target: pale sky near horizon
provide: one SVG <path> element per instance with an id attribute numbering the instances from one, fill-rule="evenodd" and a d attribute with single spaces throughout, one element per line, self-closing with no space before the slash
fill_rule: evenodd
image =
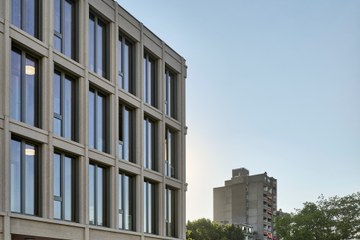
<path id="1" fill-rule="evenodd" d="M 192 220 L 204 217 L 213 219 L 213 188 L 223 186 L 225 180 L 229 179 L 233 168 L 245 167 L 253 174 L 266 172 L 278 180 L 278 207 L 288 212 L 301 207 L 304 201 L 315 201 L 320 194 L 327 196 L 346 195 L 360 190 L 360 0 L 221 0 L 117 0 L 123 7 L 186 59 L 188 67 L 187 90 L 187 124 L 189 128 L 187 138 L 187 219 Z"/>

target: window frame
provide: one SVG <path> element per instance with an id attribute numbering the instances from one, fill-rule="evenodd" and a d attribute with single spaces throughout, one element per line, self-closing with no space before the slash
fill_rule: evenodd
<path id="1" fill-rule="evenodd" d="M 53 120 L 53 130 L 54 134 L 65 138 L 74 141 L 78 142 L 79 133 L 78 132 L 78 93 L 77 95 L 78 89 L 77 83 L 77 79 L 68 74 L 56 68 L 55 67 L 54 74 L 54 79 L 53 83 L 55 92 L 55 74 L 58 74 L 60 77 L 60 114 L 55 113 L 55 101 L 54 99 Z M 65 94 L 65 82 L 70 80 L 72 89 L 71 90 L 72 109 L 71 110 L 71 127 L 70 131 L 72 136 L 69 138 L 65 136 L 66 128 L 65 120 L 67 116 L 66 115 L 65 107 L 66 103 Z M 60 120 L 61 124 L 60 134 L 55 133 L 55 119 Z M 54 96 L 55 98 L 55 93 Z"/>
<path id="2" fill-rule="evenodd" d="M 158 170 L 158 161 L 156 161 L 157 157 L 157 125 L 156 121 L 149 117 L 145 115 L 144 117 L 143 124 L 143 166 L 147 169 L 153 170 L 156 171 Z M 149 154 L 150 150 L 152 152 Z"/>
<path id="3" fill-rule="evenodd" d="M 157 59 L 151 55 L 148 51 L 145 51 L 143 61 L 144 66 L 143 67 L 143 96 L 144 102 L 156 108 L 158 107 L 158 100 L 157 96 L 158 91 L 157 90 L 158 84 L 157 80 L 158 76 L 157 71 L 157 65 L 158 67 Z M 152 63 L 150 68 L 149 65 L 150 61 Z M 151 69 L 151 74 L 149 74 L 150 69 Z"/>
<path id="4" fill-rule="evenodd" d="M 20 158 L 20 172 L 21 172 L 20 176 L 15 176 L 20 178 L 20 211 L 14 211 L 12 205 L 12 201 L 10 201 L 10 211 L 16 213 L 33 216 L 41 216 L 41 208 L 42 204 L 41 199 L 41 163 L 40 158 L 41 160 L 40 146 L 34 142 L 24 139 L 22 139 L 16 136 L 11 137 L 10 149 L 12 146 L 13 141 L 20 143 L 20 147 L 21 153 L 19 154 Z M 26 179 L 26 145 L 32 146 L 34 149 L 34 173 L 33 171 L 34 177 L 34 200 L 33 198 L 34 204 L 34 213 L 27 213 L 26 210 Z M 10 190 L 11 188 L 10 199 L 12 200 L 12 193 L 13 188 L 12 177 L 11 175 L 10 184 Z M 11 167 L 13 160 L 11 155 L 12 149 L 10 151 L 10 169 L 12 173 L 12 167 Z"/>
<path id="5" fill-rule="evenodd" d="M 166 184 L 165 191 L 165 228 L 166 236 L 173 237 L 177 237 L 176 230 L 177 219 L 176 210 L 176 194 L 177 194 L 175 189 L 167 185 Z"/>
<path id="6" fill-rule="evenodd" d="M 119 183 L 118 190 L 119 188 L 118 197 L 118 216 L 120 220 L 120 215 L 122 218 L 121 224 L 119 220 L 119 228 L 119 229 L 133 231 L 135 231 L 136 217 L 136 210 L 134 200 L 135 202 L 135 191 L 136 193 L 135 186 L 135 180 L 134 176 L 133 176 L 121 171 L 119 171 L 118 176 L 118 185 Z M 128 185 L 129 192 L 127 201 L 129 206 L 128 207 L 129 215 L 132 219 L 127 223 L 130 225 L 127 229 L 126 227 L 125 219 L 126 219 L 124 203 L 126 201 L 126 197 L 124 193 L 125 180 L 124 182 L 124 180 L 126 176 L 129 180 L 129 187 Z M 121 225 L 122 222 L 122 227 Z"/>
<path id="7" fill-rule="evenodd" d="M 177 165 L 178 163 L 176 146 L 177 142 L 177 132 L 171 128 L 167 126 L 166 126 L 165 130 L 164 149 L 165 170 L 165 176 L 173 178 L 177 178 Z M 169 143 L 170 140 L 170 145 Z"/>
<path id="8" fill-rule="evenodd" d="M 60 52 L 66 56 L 76 61 L 78 60 L 78 52 L 75 50 L 78 49 L 77 38 L 78 40 L 77 31 L 78 27 L 76 14 L 78 10 L 77 2 L 74 0 L 59 0 L 60 2 L 61 9 L 60 10 L 60 30 L 61 32 L 56 31 L 55 28 L 55 23 L 54 26 L 54 49 Z M 71 52 L 70 56 L 65 53 L 65 42 L 66 37 L 65 24 L 65 2 L 71 2 L 72 10 L 71 19 L 72 17 L 72 23 L 71 30 L 72 34 L 71 41 Z M 55 46 L 55 39 L 57 36 L 60 40 L 61 44 L 61 49 L 57 49 Z M 54 24 L 55 22 L 55 13 L 54 15 Z M 55 3 L 54 5 L 54 12 L 55 10 Z"/>
<path id="9" fill-rule="evenodd" d="M 41 22 L 42 14 L 42 6 L 41 1 L 37 0 L 34 0 L 34 6 L 35 4 L 34 11 L 35 9 L 34 16 L 34 35 L 28 32 L 26 28 L 26 10 L 27 6 L 26 4 L 26 0 L 17 0 L 19 1 L 20 13 L 20 25 L 16 25 L 14 22 L 14 4 L 15 0 L 11 0 L 11 24 L 24 31 L 33 37 L 37 38 L 37 39 L 41 40 L 42 36 L 41 36 L 42 31 L 41 30 L 42 26 Z"/>
<path id="10" fill-rule="evenodd" d="M 157 188 L 157 184 L 145 178 L 143 187 L 144 187 L 143 191 L 144 195 L 143 202 L 144 200 L 144 215 L 143 213 L 144 219 L 144 233 L 153 234 L 158 234 L 158 214 L 157 207 L 158 203 Z M 148 202 L 151 197 L 151 203 Z M 151 188 L 148 187 L 151 186 Z"/>
<path id="11" fill-rule="evenodd" d="M 109 118 L 108 99 L 108 95 L 101 91 L 91 86 L 90 85 L 88 95 L 91 92 L 95 93 L 94 94 L 95 103 L 93 107 L 94 107 L 94 130 L 93 128 L 94 134 L 94 146 L 90 146 L 90 133 L 88 137 L 89 143 L 89 147 L 93 149 L 107 153 L 109 153 L 109 126 L 108 122 Z M 104 137 L 103 142 L 103 146 L 99 146 L 98 137 L 98 105 L 98 96 L 104 97 L 103 98 L 103 103 L 102 108 L 103 106 L 102 113 L 103 111 L 102 119 L 103 127 L 102 125 L 102 130 Z M 88 103 L 88 108 L 90 109 L 90 100 Z M 90 123 L 88 127 L 89 129 L 89 133 L 90 131 Z"/>
<path id="12" fill-rule="evenodd" d="M 178 115 L 177 102 L 178 104 L 178 96 L 177 91 L 178 87 L 177 85 L 178 81 L 177 78 L 178 74 L 166 67 L 165 69 L 164 80 L 164 104 L 165 114 L 170 117 L 177 119 Z"/>
<path id="13" fill-rule="evenodd" d="M 110 62 L 109 45 L 110 45 L 109 41 L 110 39 L 109 34 L 109 29 L 108 22 L 101 17 L 93 11 L 91 9 L 89 12 L 89 30 L 90 28 L 90 20 L 94 20 L 94 36 L 92 36 L 94 41 L 94 49 L 89 49 L 91 48 L 90 43 L 88 47 L 89 47 L 88 51 L 92 50 L 93 52 L 94 57 L 93 61 L 94 63 L 93 70 L 90 66 L 90 53 L 88 58 L 89 64 L 89 70 L 108 80 L 109 80 L 110 70 Z M 102 64 L 101 73 L 98 72 L 98 66 L 99 64 L 97 60 L 98 56 L 97 43 L 100 38 L 101 37 L 102 39 L 103 44 L 102 53 Z M 103 25 L 103 32 L 104 30 L 103 36 L 100 36 L 99 37 L 98 29 L 99 23 Z M 90 30 L 89 33 L 89 39 L 91 38 L 90 35 Z"/>
<path id="14" fill-rule="evenodd" d="M 41 87 L 40 60 L 36 57 L 28 52 L 16 47 L 17 46 L 12 46 L 11 50 L 11 54 L 16 53 L 21 56 L 20 63 L 20 81 L 19 79 L 20 85 L 20 114 L 19 119 L 13 116 L 14 106 L 13 107 L 14 102 L 10 98 L 10 118 L 17 120 L 35 127 L 41 128 L 41 99 L 42 101 L 41 94 Z M 34 80 L 35 84 L 34 85 L 34 109 L 32 110 L 34 113 L 34 124 L 29 123 L 26 118 L 27 110 L 27 101 L 26 94 L 27 90 L 26 67 L 26 60 L 28 59 L 34 62 L 35 67 Z M 11 73 L 10 88 L 12 92 L 13 77 Z M 11 59 L 11 72 L 13 67 Z"/>
<path id="15" fill-rule="evenodd" d="M 90 162 L 88 167 L 89 173 L 88 179 L 89 189 L 89 203 L 90 201 L 90 166 L 94 166 L 94 181 L 95 185 L 93 186 L 94 188 L 94 222 L 90 222 L 90 202 L 89 205 L 89 224 L 92 225 L 97 226 L 108 227 L 109 215 L 109 209 L 108 205 L 109 201 L 109 188 L 107 187 L 109 182 L 108 172 L 108 168 L 105 166 L 94 162 Z M 102 223 L 104 224 L 99 224 L 98 211 L 99 206 L 98 205 L 98 198 L 97 200 L 98 192 L 98 168 L 101 168 L 103 176 L 102 177 L 102 193 L 103 191 L 102 198 Z"/>
<path id="16" fill-rule="evenodd" d="M 122 160 L 131 162 L 135 163 L 135 146 L 136 138 L 135 125 L 136 127 L 135 121 L 136 117 L 135 116 L 135 110 L 132 108 L 120 102 L 119 105 L 119 111 L 118 126 L 119 130 L 118 143 L 118 156 L 119 160 Z M 128 158 L 126 158 L 125 148 L 126 142 L 124 136 L 126 125 L 124 119 L 126 110 L 128 113 L 129 118 L 128 121 L 128 132 L 129 138 L 127 143 L 128 145 Z"/>
<path id="17" fill-rule="evenodd" d="M 53 154 L 53 159 L 54 167 L 55 169 L 55 154 L 59 155 L 60 157 L 60 196 L 55 195 L 55 190 L 53 194 L 53 201 L 54 205 L 56 200 L 61 203 L 61 218 L 56 218 L 54 214 L 54 219 L 59 220 L 73 222 L 78 222 L 78 215 L 76 209 L 78 209 L 77 196 L 76 194 L 78 190 L 78 183 L 77 172 L 78 170 L 76 157 L 66 153 L 56 150 L 55 150 Z M 65 219 L 65 207 L 66 203 L 65 188 L 65 159 L 66 157 L 71 159 L 71 186 L 72 187 L 71 192 L 71 219 Z M 54 178 L 53 183 L 53 189 L 55 189 L 55 180 Z M 56 175 L 54 171 L 53 177 Z M 54 208 L 54 212 L 55 214 L 55 206 Z"/>
<path id="18" fill-rule="evenodd" d="M 124 34 L 120 31 L 119 30 L 118 39 L 118 46 L 117 44 L 118 50 L 118 87 L 124 91 L 128 92 L 134 95 L 136 95 L 135 66 L 136 59 L 135 48 L 135 43 L 131 40 Z M 126 45 L 129 46 L 128 67 L 130 69 L 127 69 L 129 76 L 127 89 L 126 90 L 125 83 L 125 58 L 128 56 L 125 56 L 125 52 L 124 50 Z"/>

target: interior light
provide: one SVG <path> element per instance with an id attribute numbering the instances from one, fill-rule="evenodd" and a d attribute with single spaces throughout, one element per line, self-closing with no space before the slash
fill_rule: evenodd
<path id="1" fill-rule="evenodd" d="M 30 65 L 26 65 L 25 67 L 25 71 L 26 75 L 35 75 L 35 67 Z"/>
<path id="2" fill-rule="evenodd" d="M 35 149 L 27 148 L 25 150 L 25 155 L 30 156 L 34 156 L 35 154 Z"/>

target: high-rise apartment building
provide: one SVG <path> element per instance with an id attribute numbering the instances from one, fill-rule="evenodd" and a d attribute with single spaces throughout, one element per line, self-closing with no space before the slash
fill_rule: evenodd
<path id="1" fill-rule="evenodd" d="M 17 240 L 72 239 L 77 240 L 122 239 L 185 239 L 185 133 L 185 83 L 187 67 L 183 58 L 113 0 L 0 0 L 0 212 L 0 240 Z"/>
<path id="2" fill-rule="evenodd" d="M 225 186 L 216 188 L 213 189 L 213 204 L 214 221 L 221 223 L 237 224 L 240 225 L 245 224 L 253 226 L 254 235 L 255 239 L 274 239 L 274 220 L 273 216 L 276 212 L 277 206 L 277 181 L 274 177 L 269 177 L 266 172 L 262 174 L 250 175 L 248 170 L 244 168 L 241 168 L 232 170 L 232 179 L 225 181 Z"/>

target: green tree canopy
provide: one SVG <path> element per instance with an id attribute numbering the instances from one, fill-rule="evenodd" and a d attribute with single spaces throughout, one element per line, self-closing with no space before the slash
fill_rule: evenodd
<path id="1" fill-rule="evenodd" d="M 198 220 L 192 221 L 188 221 L 187 226 L 186 239 L 189 240 L 244 240 L 245 238 L 243 233 L 239 226 L 231 225 L 232 224 L 221 225 L 217 223 L 213 222 L 208 219 L 203 218 Z"/>
<path id="2" fill-rule="evenodd" d="M 306 202 L 302 209 L 298 209 L 295 213 L 287 214 L 282 214 L 276 218 L 276 230 L 278 238 L 282 240 L 300 240 L 304 239 L 311 240 L 332 240 L 355 239 L 360 239 L 360 192 L 342 197 L 335 196 L 327 199 L 321 195 L 316 203 Z"/>

